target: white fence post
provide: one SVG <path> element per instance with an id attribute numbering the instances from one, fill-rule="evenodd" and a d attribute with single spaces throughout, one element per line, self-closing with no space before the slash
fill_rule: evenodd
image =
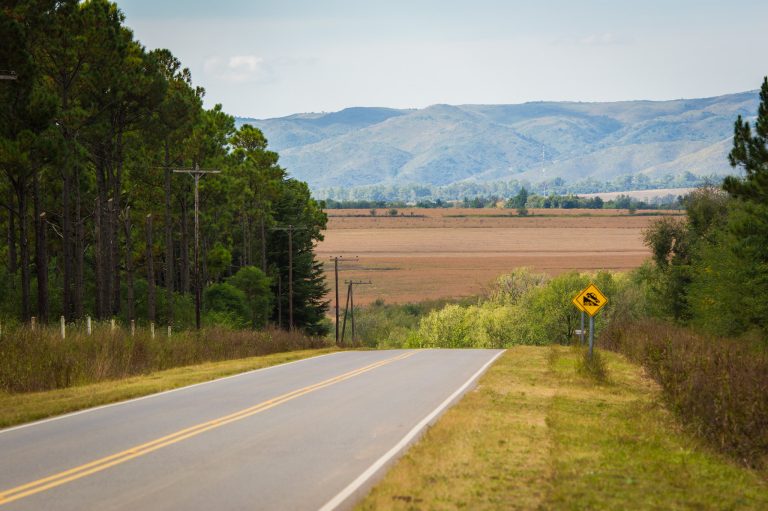
<path id="1" fill-rule="evenodd" d="M 170 325 L 168 325 L 167 330 L 167 335 L 170 339 L 172 332 L 172 326 Z"/>
<path id="2" fill-rule="evenodd" d="M 134 336 L 135 334 L 135 320 L 132 319 L 131 322 L 131 336 Z"/>
<path id="3" fill-rule="evenodd" d="M 66 324 L 65 317 L 62 315 L 60 318 L 60 326 L 61 338 L 64 339 L 66 338 Z"/>
<path id="4" fill-rule="evenodd" d="M 86 316 L 86 332 L 89 337 L 92 333 L 92 327 L 91 318 L 90 316 Z"/>
<path id="5" fill-rule="evenodd" d="M 36 327 L 36 318 L 37 317 L 33 316 L 30 318 L 30 322 L 31 330 L 34 331 L 35 331 Z"/>
<path id="6" fill-rule="evenodd" d="M 151 338 L 154 339 L 155 337 L 155 326 L 154 322 L 150 322 L 150 326 Z"/>

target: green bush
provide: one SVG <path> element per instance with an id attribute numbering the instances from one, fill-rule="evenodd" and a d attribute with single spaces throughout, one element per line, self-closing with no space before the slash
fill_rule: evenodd
<path id="1" fill-rule="evenodd" d="M 211 320 L 214 325 L 219 321 L 228 326 L 238 328 L 244 328 L 250 323 L 253 313 L 249 306 L 247 297 L 243 291 L 228 283 L 210 285 L 205 291 L 204 298 L 206 317 Z"/>
<path id="2" fill-rule="evenodd" d="M 598 383 L 606 383 L 608 380 L 608 373 L 607 364 L 602 354 L 597 350 L 593 350 L 592 356 L 589 355 L 589 351 L 583 348 L 581 357 L 579 360 L 577 370 L 581 375 Z"/>
<path id="3" fill-rule="evenodd" d="M 609 349 L 623 353 L 630 359 L 643 365 L 654 379 L 661 385 L 665 398 L 684 421 L 697 433 L 714 446 L 751 466 L 768 469 L 768 347 L 762 342 L 712 337 L 697 333 L 687 328 L 647 318 L 641 322 L 613 321 L 600 337 L 600 344 Z"/>
<path id="4" fill-rule="evenodd" d="M 270 287 L 272 283 L 270 278 L 260 269 L 252 266 L 248 266 L 240 269 L 236 274 L 225 281 L 246 294 L 247 304 L 251 312 L 250 321 L 250 326 L 254 328 L 263 328 L 267 323 L 272 311 L 272 301 L 273 297 Z"/>

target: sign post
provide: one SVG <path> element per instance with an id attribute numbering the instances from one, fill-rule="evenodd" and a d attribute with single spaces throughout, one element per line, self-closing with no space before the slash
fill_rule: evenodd
<path id="1" fill-rule="evenodd" d="M 580 339 L 580 345 L 584 345 L 585 337 L 585 310 L 578 298 L 582 294 L 584 290 L 581 290 L 572 300 L 572 302 L 580 312 L 580 329 L 578 332 Z"/>
<path id="2" fill-rule="evenodd" d="M 582 312 L 582 344 L 584 329 L 583 323 L 584 319 L 584 312 L 590 316 L 589 327 L 589 357 L 592 357 L 594 341 L 594 316 L 604 307 L 608 300 L 606 296 L 592 283 L 574 297 L 572 301 L 577 308 Z"/>

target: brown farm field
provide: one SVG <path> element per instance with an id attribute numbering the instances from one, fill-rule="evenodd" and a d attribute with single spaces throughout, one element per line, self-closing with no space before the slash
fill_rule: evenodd
<path id="1" fill-rule="evenodd" d="M 457 298 L 482 294 L 496 277 L 516 267 L 526 266 L 554 275 L 573 270 L 593 271 L 602 269 L 622 271 L 638 267 L 650 254 L 642 242 L 642 231 L 658 216 L 632 215 L 623 210 L 531 210 L 532 216 L 519 217 L 513 211 L 500 209 L 408 209 L 398 210 L 398 216 L 388 216 L 388 210 L 378 210 L 374 217 L 369 210 L 328 210 L 329 220 L 325 238 L 317 247 L 318 258 L 324 262 L 329 281 L 333 286 L 333 267 L 328 258 L 338 255 L 359 260 L 341 263 L 340 281 L 347 279 L 372 281 L 372 285 L 360 287 L 355 294 L 355 303 L 366 304 L 380 297 L 390 304 L 441 298 Z"/>

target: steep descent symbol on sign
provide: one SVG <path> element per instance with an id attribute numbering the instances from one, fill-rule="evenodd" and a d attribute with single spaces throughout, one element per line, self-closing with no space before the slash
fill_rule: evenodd
<path id="1" fill-rule="evenodd" d="M 592 316 L 593 316 L 606 305 L 608 301 L 607 297 L 593 284 L 591 284 L 584 289 L 576 296 L 572 299 L 572 303 L 580 310 Z"/>

